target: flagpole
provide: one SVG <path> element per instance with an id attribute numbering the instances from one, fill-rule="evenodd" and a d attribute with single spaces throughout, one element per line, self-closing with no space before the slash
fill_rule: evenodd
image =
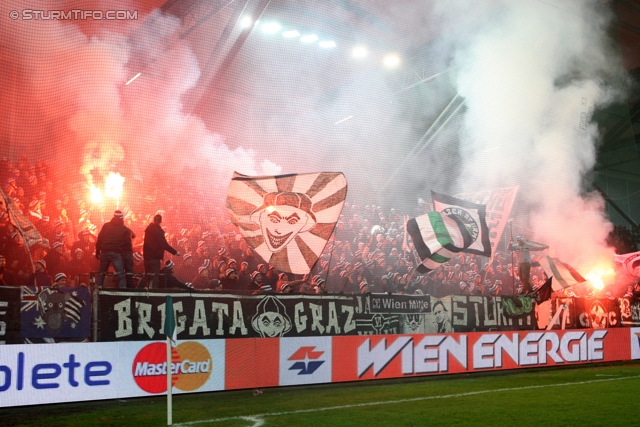
<path id="1" fill-rule="evenodd" d="M 510 242 L 511 250 L 512 266 L 511 270 L 512 284 L 512 295 L 515 299 L 515 264 L 513 246 L 512 248 L 513 240 L 512 221 L 513 220 L 509 219 L 510 231 Z"/>
<path id="2" fill-rule="evenodd" d="M 170 426 L 172 425 L 172 380 L 171 357 L 171 351 L 172 347 L 171 343 L 171 339 L 168 335 L 166 339 L 167 341 L 167 425 Z"/>
<path id="3" fill-rule="evenodd" d="M 167 425 L 172 426 L 172 349 L 172 344 L 176 330 L 175 317 L 173 309 L 172 295 L 166 295 L 164 332 L 166 336 L 167 380 Z"/>

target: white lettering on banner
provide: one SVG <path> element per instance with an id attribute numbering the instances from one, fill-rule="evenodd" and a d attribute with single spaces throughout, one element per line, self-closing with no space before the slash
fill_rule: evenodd
<path id="1" fill-rule="evenodd" d="M 479 310 L 478 306 L 483 304 L 484 298 L 481 296 L 469 296 L 469 302 L 474 305 L 475 305 L 474 309 L 475 315 L 475 325 L 481 325 L 480 320 Z M 487 310 L 482 310 L 485 311 Z"/>
<path id="2" fill-rule="evenodd" d="M 413 338 L 403 336 L 396 338 L 387 348 L 387 342 L 385 337 L 372 349 L 370 339 L 365 340 L 358 349 L 358 376 L 361 377 L 373 365 L 373 375 L 377 376 L 401 352 L 401 359 L 402 373 L 406 375 L 439 372 L 449 372 L 449 354 L 466 369 L 467 365 L 467 335 L 459 336 L 460 342 L 456 341 L 453 336 L 431 335 L 425 337 L 413 347 Z"/>
<path id="3" fill-rule="evenodd" d="M 385 337 L 371 350 L 371 340 L 367 339 L 358 349 L 358 377 L 362 376 L 372 365 L 374 376 L 377 376 L 396 356 L 400 352 L 412 341 L 412 337 L 399 337 L 387 348 Z M 412 355 L 412 351 L 408 354 Z"/>
<path id="4" fill-rule="evenodd" d="M 466 304 L 467 298 L 468 297 L 464 296 L 452 295 L 452 304 L 453 318 L 452 318 L 454 326 L 467 326 L 467 310 L 465 306 L 461 307 L 457 304 Z"/>
<path id="5" fill-rule="evenodd" d="M 114 305 L 114 310 L 116 311 L 118 318 L 118 327 L 115 333 L 115 338 L 120 338 L 128 336 L 133 334 L 133 330 L 131 317 L 131 300 L 132 299 L 128 298 Z"/>
<path id="6" fill-rule="evenodd" d="M 149 338 L 153 338 L 155 334 L 155 330 L 148 325 L 151 320 L 152 305 L 146 303 L 136 302 L 135 304 L 138 314 L 138 323 L 137 334 L 141 335 L 145 332 Z"/>
<path id="7" fill-rule="evenodd" d="M 171 369 L 172 375 L 185 374 L 208 373 L 210 369 L 211 360 L 192 362 L 189 360 L 185 360 L 178 363 L 171 363 Z M 167 362 L 164 362 L 155 364 L 147 362 L 138 362 L 135 367 L 134 372 L 134 377 L 143 376 L 150 376 L 167 375 Z"/>
<path id="8" fill-rule="evenodd" d="M 546 365 L 549 359 L 557 364 L 604 360 L 604 339 L 609 331 L 603 330 L 597 330 L 592 332 L 590 336 L 584 331 L 575 331 L 565 332 L 561 337 L 555 332 L 534 332 L 528 333 L 520 340 L 519 334 L 514 333 L 510 340 L 507 334 L 483 334 L 473 346 L 473 369 L 482 369 L 501 368 L 503 364 L 503 351 L 515 363 L 519 366 Z"/>
<path id="9" fill-rule="evenodd" d="M 203 336 L 207 336 L 211 333 L 207 323 L 207 318 L 205 310 L 204 300 L 196 300 L 195 303 L 193 321 L 192 325 L 189 329 L 189 335 L 195 335 L 200 327 L 202 329 Z"/>
<path id="10" fill-rule="evenodd" d="M 346 319 L 343 329 L 345 334 L 351 331 L 356 329 L 356 323 L 354 319 L 354 307 L 352 306 L 346 305 L 342 305 L 342 313 L 346 313 L 348 314 L 347 321 Z"/>
<path id="11" fill-rule="evenodd" d="M 242 306 L 240 301 L 234 301 L 233 308 L 233 320 L 232 324 L 229 329 L 229 333 L 234 334 L 237 329 L 240 329 L 240 333 L 243 335 L 247 335 L 248 331 L 244 323 L 243 316 Z"/>
<path id="12" fill-rule="evenodd" d="M 0 337 L 2 337 L 6 335 L 7 331 L 7 323 L 4 321 L 0 321 Z M 8 302 L 6 301 L 0 301 L 0 308 L 8 308 Z M 4 311 L 0 311 L 0 316 L 6 316 L 7 312 L 3 310 Z M 1 345 L 5 344 L 5 340 L 0 340 L 0 345 Z"/>
<path id="13" fill-rule="evenodd" d="M 324 334 L 325 328 L 321 323 L 322 319 L 322 306 L 317 304 L 309 303 L 309 307 L 311 311 L 312 317 L 311 331 L 318 330 L 320 334 Z"/>
<path id="14" fill-rule="evenodd" d="M 188 302 L 174 300 L 174 308 L 177 324 L 177 334 L 182 339 L 187 339 L 181 333 L 191 336 L 198 335 L 205 337 L 232 335 L 237 336 L 247 336 L 250 332 L 244 312 L 243 300 L 237 300 L 226 302 L 212 301 L 209 307 L 206 299 L 194 299 L 192 305 Z M 358 305 L 353 305 L 353 300 L 349 299 L 348 303 L 329 301 L 324 304 L 316 304 L 304 301 L 298 302 L 294 305 L 292 318 L 296 333 L 310 333 L 320 335 L 336 335 L 347 334 L 357 330 L 355 315 L 362 308 L 363 302 L 361 298 L 357 298 Z M 154 339 L 161 335 L 164 327 L 165 305 L 141 302 L 128 298 L 112 305 L 117 318 L 117 329 L 113 332 L 116 339 L 124 339 L 134 336 L 142 340 Z M 188 307 L 188 313 L 184 313 L 184 306 Z"/>
<path id="15" fill-rule="evenodd" d="M 186 323 L 187 315 L 178 315 L 183 312 L 183 301 L 173 302 L 174 319 L 176 320 L 176 336 L 182 332 L 186 329 Z M 166 317 L 166 303 L 161 303 L 157 309 L 161 315 L 161 322 L 160 331 L 164 331 L 164 324 Z"/>
<path id="16" fill-rule="evenodd" d="M 415 348 L 415 373 L 448 372 L 449 368 L 448 359 L 450 353 L 466 370 L 467 364 L 467 336 L 464 335 L 460 336 L 460 343 L 456 342 L 452 336 L 435 336 L 427 336 L 418 343 Z"/>
<path id="17" fill-rule="evenodd" d="M 227 303 L 222 303 L 212 302 L 212 311 L 216 314 L 218 319 L 217 326 L 215 330 L 216 335 L 220 336 L 224 335 L 224 331 L 223 324 L 224 316 L 228 316 L 229 309 Z"/>
<path id="18" fill-rule="evenodd" d="M 294 306 L 294 322 L 296 327 L 296 331 L 299 333 L 305 330 L 307 322 L 308 316 L 300 314 L 304 312 L 304 305 L 301 301 Z"/>
<path id="19" fill-rule="evenodd" d="M 618 317 L 616 311 L 611 311 L 604 314 L 606 321 L 606 323 L 600 327 L 614 327 L 618 326 Z M 598 328 L 598 325 L 594 325 L 590 318 L 589 313 L 582 312 L 578 318 L 580 323 L 582 327 L 589 327 Z"/>
<path id="20" fill-rule="evenodd" d="M 339 325 L 339 321 L 338 316 L 336 310 L 335 302 L 329 302 L 328 307 L 328 321 L 326 333 L 328 334 L 333 333 L 340 336 L 341 332 Z"/>

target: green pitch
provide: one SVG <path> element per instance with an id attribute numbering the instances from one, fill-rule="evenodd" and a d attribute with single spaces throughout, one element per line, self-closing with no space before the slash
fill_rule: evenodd
<path id="1" fill-rule="evenodd" d="M 253 427 L 310 426 L 511 426 L 627 426 L 640 424 L 635 402 L 640 390 L 640 363 L 547 369 L 534 369 L 487 374 L 411 378 L 400 380 L 264 389 L 262 394 L 254 397 L 251 390 L 173 396 L 173 425 Z M 0 409 L 0 424 L 14 426 L 166 426 L 166 396 L 159 397 Z"/>

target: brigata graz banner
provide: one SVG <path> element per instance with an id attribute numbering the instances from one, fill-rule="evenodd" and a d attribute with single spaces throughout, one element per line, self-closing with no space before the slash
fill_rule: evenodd
<path id="1" fill-rule="evenodd" d="M 371 295 L 346 296 L 342 295 L 267 295 L 245 296 L 209 293 L 187 293 L 173 292 L 172 296 L 179 339 L 228 338 L 257 337 L 361 335 L 403 333 L 412 326 L 417 330 L 417 324 L 424 325 L 424 321 L 406 321 L 406 312 L 411 312 L 413 306 L 416 313 L 430 312 L 430 296 L 407 296 L 385 295 L 375 299 L 380 308 L 388 305 L 391 309 L 371 311 Z M 99 293 L 100 341 L 139 340 L 156 340 L 161 337 L 164 326 L 166 292 L 112 291 L 105 290 Z"/>
<path id="2" fill-rule="evenodd" d="M 377 294 L 355 295 L 266 295 L 244 296 L 210 293 L 190 293 L 172 292 L 179 339 L 327 336 L 417 333 L 439 333 L 473 331 L 532 329 L 536 327 L 534 305 L 528 297 L 522 302 L 507 301 L 499 297 L 452 296 L 435 300 L 427 295 L 420 296 Z M 160 339 L 164 325 L 166 292 L 149 292 L 114 290 L 102 290 L 99 295 L 100 341 L 134 340 L 139 341 Z"/>

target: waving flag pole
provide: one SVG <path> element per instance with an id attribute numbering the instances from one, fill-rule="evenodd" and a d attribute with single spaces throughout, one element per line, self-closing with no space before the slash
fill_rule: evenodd
<path id="1" fill-rule="evenodd" d="M 172 299 L 171 295 L 166 295 L 164 332 L 166 336 L 167 344 L 167 403 L 167 425 L 172 426 L 172 349 L 172 344 L 176 342 L 177 338 L 176 329 L 176 325 Z"/>

